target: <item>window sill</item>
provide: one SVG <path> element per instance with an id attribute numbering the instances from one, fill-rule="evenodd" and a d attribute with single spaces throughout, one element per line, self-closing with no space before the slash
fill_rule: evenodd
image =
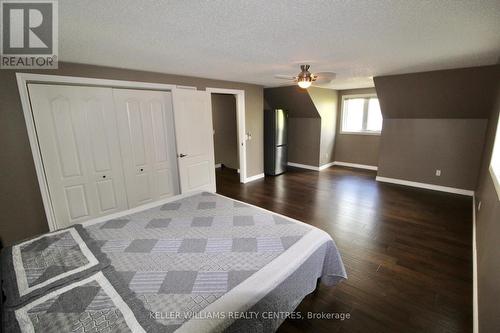
<path id="1" fill-rule="evenodd" d="M 380 136 L 381 134 L 381 132 L 354 132 L 340 131 L 340 134 L 345 135 L 343 134 L 350 135 L 359 135 L 376 136 Z"/>

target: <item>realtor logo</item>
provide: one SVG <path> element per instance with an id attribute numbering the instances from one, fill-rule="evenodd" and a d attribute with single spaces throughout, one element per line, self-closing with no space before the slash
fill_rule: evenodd
<path id="1" fill-rule="evenodd" d="M 53 69 L 57 68 L 58 39 L 58 9 L 56 0 L 29 0 L 3 0 L 1 3 L 1 12 L 0 16 L 2 20 L 0 63 L 2 69 L 22 68 L 43 69 Z"/>

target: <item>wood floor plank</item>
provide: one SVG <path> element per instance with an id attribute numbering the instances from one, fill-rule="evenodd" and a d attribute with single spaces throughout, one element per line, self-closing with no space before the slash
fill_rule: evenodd
<path id="1" fill-rule="evenodd" d="M 470 197 L 375 182 L 375 172 L 333 166 L 321 172 L 292 169 L 280 176 L 270 177 L 244 184 L 239 184 L 239 175 L 233 170 L 224 168 L 217 171 L 217 192 L 235 199 L 247 202 L 308 223 L 328 232 L 335 241 L 343 257 L 349 279 L 333 288 L 322 286 L 315 292 L 304 299 L 297 310 L 303 312 L 336 312 L 349 313 L 351 318 L 346 320 L 288 319 L 280 326 L 280 332 L 472 332 L 472 202 Z"/>

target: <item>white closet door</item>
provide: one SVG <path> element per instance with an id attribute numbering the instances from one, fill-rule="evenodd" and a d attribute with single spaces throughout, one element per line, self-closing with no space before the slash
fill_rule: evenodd
<path id="1" fill-rule="evenodd" d="M 38 139 L 57 226 L 61 228 L 99 216 L 127 209 L 127 203 L 123 180 L 123 174 L 112 94 L 112 89 L 106 88 L 33 84 L 29 84 L 29 92 Z"/>
<path id="2" fill-rule="evenodd" d="M 172 110 L 172 102 L 171 93 L 167 92 L 121 89 L 113 89 L 113 93 L 118 122 L 121 147 L 123 158 L 127 193 L 130 208 L 160 199 L 178 194 L 178 181 L 175 154 L 175 143 Z"/>
<path id="3" fill-rule="evenodd" d="M 182 193 L 199 190 L 215 191 L 215 179 L 213 133 L 212 119 L 210 103 L 210 97 L 209 92 L 184 89 L 176 89 L 174 93 L 174 111 L 180 181 Z"/>

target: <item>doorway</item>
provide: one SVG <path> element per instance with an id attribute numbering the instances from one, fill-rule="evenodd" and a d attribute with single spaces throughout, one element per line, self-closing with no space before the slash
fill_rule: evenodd
<path id="1" fill-rule="evenodd" d="M 215 168 L 227 169 L 225 171 L 230 171 L 239 172 L 239 177 L 240 183 L 246 183 L 246 139 L 245 124 L 244 91 L 240 90 L 213 88 L 207 88 L 206 91 L 210 93 L 211 97 L 212 115 L 213 120 L 214 138 Z"/>

